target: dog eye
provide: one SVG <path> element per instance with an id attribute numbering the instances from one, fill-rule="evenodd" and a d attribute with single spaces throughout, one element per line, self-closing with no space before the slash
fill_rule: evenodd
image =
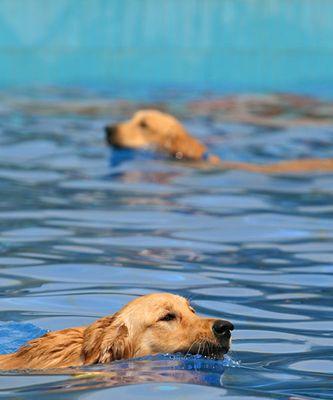
<path id="1" fill-rule="evenodd" d="M 148 126 L 145 120 L 141 120 L 139 124 L 140 127 L 143 128 L 147 128 Z"/>
<path id="2" fill-rule="evenodd" d="M 169 313 L 167 314 L 159 320 L 162 321 L 170 321 L 176 319 L 176 315 L 172 313 Z"/>

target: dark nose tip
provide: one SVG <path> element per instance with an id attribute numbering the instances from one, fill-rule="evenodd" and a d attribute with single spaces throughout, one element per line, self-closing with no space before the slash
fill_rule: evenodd
<path id="1" fill-rule="evenodd" d="M 109 144 L 112 145 L 113 142 L 112 139 L 115 134 L 117 130 L 117 127 L 114 125 L 109 125 L 105 127 L 106 139 Z"/>
<path id="2" fill-rule="evenodd" d="M 116 125 L 107 125 L 105 128 L 105 133 L 108 135 L 112 135 L 116 132 L 117 128 Z"/>
<path id="3" fill-rule="evenodd" d="M 230 332 L 231 331 L 235 328 L 231 322 L 224 320 L 216 320 L 213 325 L 212 328 L 214 335 L 220 337 L 223 335 L 231 337 Z"/>
<path id="4" fill-rule="evenodd" d="M 108 137 L 111 136 L 116 133 L 117 127 L 114 125 L 109 125 L 105 127 L 105 132 Z"/>

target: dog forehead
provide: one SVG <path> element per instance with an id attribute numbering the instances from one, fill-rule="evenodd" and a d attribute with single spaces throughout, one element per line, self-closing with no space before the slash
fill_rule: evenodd
<path id="1" fill-rule="evenodd" d="M 136 299 L 135 302 L 139 307 L 143 307 L 149 309 L 149 310 L 154 309 L 170 309 L 170 308 L 174 309 L 188 305 L 188 301 L 182 296 L 176 295 L 169 293 L 154 293 L 148 295 L 142 296 Z"/>
<path id="2" fill-rule="evenodd" d="M 166 125 L 170 126 L 171 125 L 175 125 L 180 126 L 180 124 L 177 120 L 177 119 L 170 115 L 156 110 L 141 110 L 134 114 L 133 121 L 136 122 L 140 122 L 143 120 L 150 125 L 157 127 L 165 127 Z"/>

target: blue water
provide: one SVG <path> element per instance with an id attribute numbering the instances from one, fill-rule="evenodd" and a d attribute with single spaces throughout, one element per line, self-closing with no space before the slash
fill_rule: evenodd
<path id="1" fill-rule="evenodd" d="M 304 115 L 304 109 L 288 109 L 276 118 L 282 124 L 245 124 L 235 118 L 226 120 L 223 113 L 213 108 L 194 107 L 191 95 L 172 91 L 161 93 L 146 93 L 125 101 L 120 93 L 79 89 L 67 90 L 49 89 L 32 92 L 1 92 L 0 100 L 0 352 L 12 351 L 25 341 L 50 330 L 86 324 L 101 316 L 111 314 L 136 296 L 154 291 L 169 291 L 189 297 L 199 312 L 206 316 L 227 318 L 235 324 L 232 350 L 223 362 L 197 357 L 161 356 L 97 366 L 36 374 L 1 373 L 0 378 L 0 398 L 11 399 L 149 399 L 219 398 L 240 399 L 333 399 L 332 375 L 333 367 L 333 274 L 333 174 L 270 176 L 237 171 L 199 171 L 148 153 L 128 154 L 113 152 L 104 145 L 104 124 L 126 118 L 137 108 L 155 105 L 171 111 L 182 119 L 189 130 L 206 142 L 209 147 L 226 159 L 266 162 L 296 157 L 333 157 L 333 105 L 327 102 L 318 107 L 311 125 L 289 124 L 292 115 Z"/>

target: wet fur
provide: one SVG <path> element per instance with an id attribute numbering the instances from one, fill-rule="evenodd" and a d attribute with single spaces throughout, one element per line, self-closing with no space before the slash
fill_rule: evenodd
<path id="1" fill-rule="evenodd" d="M 161 353 L 190 352 L 204 352 L 226 353 L 230 345 L 230 335 L 223 339 L 217 339 L 212 330 L 212 325 L 216 320 L 208 318 L 202 318 L 196 315 L 185 298 L 167 293 L 161 293 L 142 296 L 130 302 L 114 315 L 101 318 L 86 327 L 72 328 L 51 332 L 39 338 L 30 341 L 15 353 L 0 356 L 0 370 L 36 369 L 73 367 L 99 363 L 108 363 L 112 361 Z M 164 321 L 160 319 L 167 313 L 174 313 L 177 318 L 172 321 Z"/>
<path id="2" fill-rule="evenodd" d="M 192 161 L 191 166 L 195 166 L 199 168 L 210 168 L 243 170 L 251 172 L 275 174 L 276 173 L 292 173 L 313 172 L 317 171 L 328 172 L 333 171 L 333 159 L 304 159 L 285 161 L 272 164 L 261 165 L 248 163 L 223 161 L 218 156 L 208 153 L 207 147 L 197 139 L 191 136 L 177 119 L 170 115 L 154 110 L 143 110 L 137 112 L 131 120 L 112 126 L 106 128 L 108 143 L 113 146 L 126 148 L 141 149 L 147 148 L 156 150 L 167 154 L 177 159 Z"/>

